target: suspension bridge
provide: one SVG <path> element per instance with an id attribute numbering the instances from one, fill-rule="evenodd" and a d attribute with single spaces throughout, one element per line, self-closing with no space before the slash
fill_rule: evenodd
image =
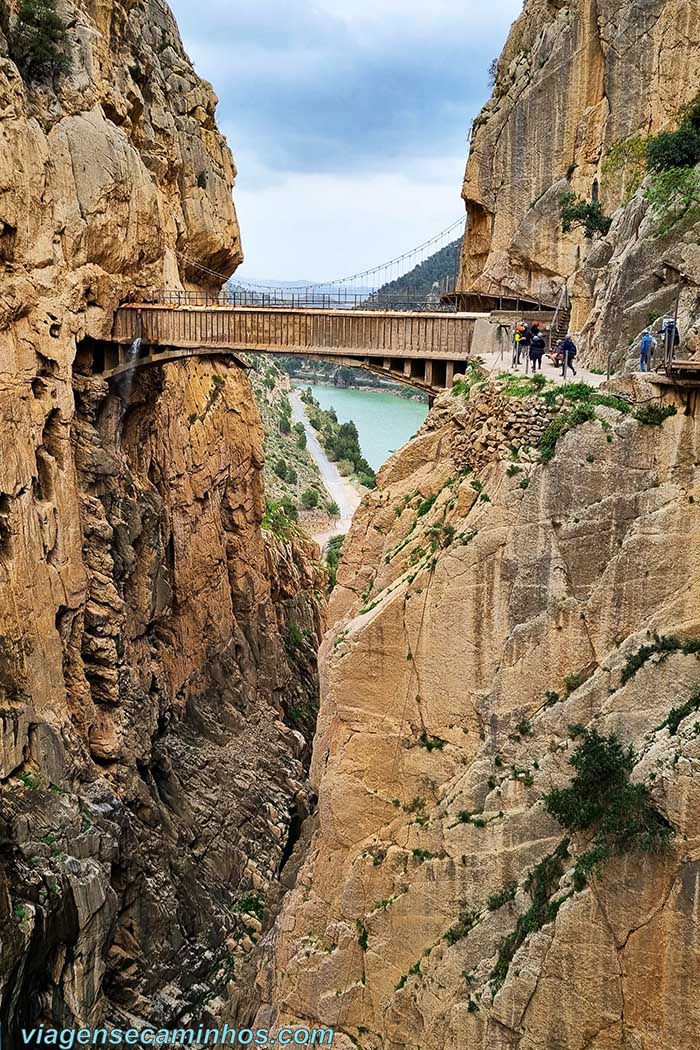
<path id="1" fill-rule="evenodd" d="M 563 312 L 554 305 L 516 299 L 512 291 L 490 300 L 485 309 L 465 311 L 451 274 L 441 282 L 425 278 L 420 265 L 443 247 L 457 247 L 465 219 L 460 219 L 417 247 L 377 267 L 331 281 L 300 285 L 254 284 L 231 278 L 221 290 L 193 291 L 166 289 L 135 296 L 117 309 L 111 341 L 96 348 L 92 368 L 109 380 L 140 369 L 197 356 L 229 356 L 242 365 L 239 354 L 248 352 L 303 356 L 362 368 L 433 394 L 450 387 L 455 374 L 463 374 L 471 357 L 498 349 L 509 336 L 511 321 L 527 310 L 528 319 L 539 319 L 546 330 Z M 227 278 L 183 255 L 188 272 L 201 271 L 203 285 L 221 287 Z M 415 287 L 399 278 L 407 273 L 417 280 Z"/>

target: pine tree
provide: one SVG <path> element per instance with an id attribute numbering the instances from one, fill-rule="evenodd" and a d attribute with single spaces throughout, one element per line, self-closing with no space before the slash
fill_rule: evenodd
<path id="1" fill-rule="evenodd" d="M 64 22 L 56 10 L 56 0 L 22 0 L 11 37 L 11 55 L 25 80 L 30 81 L 38 81 L 49 78 L 55 74 L 68 71 L 70 67 L 67 32 Z"/>

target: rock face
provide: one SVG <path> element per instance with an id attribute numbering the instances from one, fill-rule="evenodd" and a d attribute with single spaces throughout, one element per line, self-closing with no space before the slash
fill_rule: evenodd
<path id="1" fill-rule="evenodd" d="M 550 463 L 528 450 L 542 429 L 535 397 L 514 403 L 493 387 L 473 385 L 469 392 L 441 396 L 421 433 L 383 467 L 377 490 L 364 500 L 345 548 L 321 654 L 322 700 L 311 774 L 319 795 L 317 823 L 294 891 L 287 897 L 259 980 L 260 1022 L 312 1022 L 340 1029 L 334 1045 L 375 1050 L 494 1048 L 691 1050 L 697 1038 L 697 1004 L 687 991 L 700 977 L 700 945 L 694 911 L 698 891 L 697 838 L 700 685 L 699 424 L 680 412 L 657 428 L 605 405 L 559 439 Z M 544 795 L 571 780 L 575 723 L 635 748 L 633 781 L 647 786 L 654 806 L 675 832 L 666 851 L 617 853 L 582 886 L 573 882 L 573 867 L 590 842 L 591 832 L 569 836 L 544 807 Z M 494 421 L 492 438 L 483 432 L 484 409 Z M 655 637 L 676 636 L 661 655 Z M 651 390 L 627 390 L 643 401 Z M 514 452 L 501 441 L 506 426 Z"/>
<path id="2" fill-rule="evenodd" d="M 700 6 L 696 0 L 652 0 L 641 5 L 633 0 L 527 0 L 523 13 L 515 23 L 499 61 L 493 96 L 475 122 L 463 189 L 468 215 L 460 278 L 462 290 L 494 295 L 510 291 L 555 304 L 567 279 L 573 296 L 572 330 L 584 333 L 584 344 L 596 361 L 604 360 L 610 349 L 624 348 L 650 318 L 667 311 L 676 299 L 676 274 L 654 275 L 670 248 L 673 262 L 700 279 L 695 251 L 697 224 L 689 235 L 687 225 L 660 236 L 641 193 L 629 204 L 636 187 L 640 137 L 675 126 L 680 107 L 697 95 L 700 72 Z M 568 191 L 589 200 L 598 197 L 605 213 L 616 216 L 610 237 L 592 246 L 579 231 L 562 236 L 559 200 Z M 698 300 L 696 285 L 684 293 L 681 315 L 684 322 L 692 315 Z"/>
<path id="3" fill-rule="evenodd" d="M 242 257 L 232 198 L 234 162 L 214 122 L 215 97 L 194 73 L 165 4 L 115 2 L 62 7 L 71 42 L 72 72 L 49 86 L 25 85 L 7 52 L 8 11 L 0 19 L 0 800 L 0 994 L 4 1032 L 10 1042 L 20 1023 L 91 1023 L 127 1014 L 164 1022 L 216 1012 L 216 1002 L 276 907 L 280 875 L 307 807 L 308 742 L 299 728 L 313 725 L 316 704 L 315 643 L 320 631 L 324 579 L 311 546 L 298 536 L 263 532 L 262 431 L 245 373 L 221 361 L 140 373 L 112 389 L 92 372 L 93 355 L 110 335 L 114 306 L 130 292 L 212 281 L 197 266 L 228 275 Z"/>

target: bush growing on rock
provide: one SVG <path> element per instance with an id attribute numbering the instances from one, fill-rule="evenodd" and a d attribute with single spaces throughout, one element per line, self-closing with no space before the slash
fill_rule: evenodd
<path id="1" fill-rule="evenodd" d="M 302 507 L 307 510 L 311 510 L 317 508 L 319 504 L 319 495 L 316 489 L 308 488 L 302 494 L 301 499 Z"/>
<path id="2" fill-rule="evenodd" d="M 64 22 L 57 13 L 55 0 L 22 0 L 10 37 L 10 54 L 26 81 L 39 81 L 70 70 L 70 65 L 67 34 Z"/>
<path id="3" fill-rule="evenodd" d="M 637 760 L 632 748 L 625 749 L 614 735 L 603 737 L 595 730 L 584 730 L 578 734 L 583 740 L 569 761 L 576 774 L 569 788 L 552 790 L 545 798 L 545 808 L 570 832 L 594 831 L 594 837 L 590 846 L 578 859 L 574 872 L 574 886 L 582 890 L 591 872 L 615 853 L 622 853 L 637 849 L 651 851 L 660 849 L 667 843 L 672 833 L 670 826 L 651 804 L 648 788 L 644 785 L 630 783 L 630 775 Z"/>
<path id="4" fill-rule="evenodd" d="M 569 233 L 576 227 L 581 227 L 587 239 L 591 239 L 597 235 L 605 235 L 609 232 L 613 219 L 604 214 L 598 200 L 587 201 L 573 193 L 567 193 L 562 195 L 560 199 L 562 227 L 563 233 Z"/>

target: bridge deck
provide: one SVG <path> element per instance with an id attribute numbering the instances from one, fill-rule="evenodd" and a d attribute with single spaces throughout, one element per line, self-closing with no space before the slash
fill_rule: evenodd
<path id="1" fill-rule="evenodd" d="M 204 346 L 253 351 L 347 353 L 352 350 L 362 354 L 397 354 L 423 357 L 433 355 L 463 360 L 470 354 L 475 321 L 489 315 L 471 314 L 280 308 L 228 307 L 176 307 L 157 305 L 126 305 L 117 310 L 113 339 L 118 343 L 131 343 L 140 336 L 148 345 Z"/>
<path id="2" fill-rule="evenodd" d="M 134 366 L 139 367 L 167 357 L 158 348 L 228 352 L 257 352 L 316 357 L 364 367 L 430 391 L 444 389 L 471 355 L 476 327 L 480 321 L 488 324 L 488 314 L 465 313 L 222 306 L 181 306 L 157 304 L 128 304 L 117 310 L 112 339 L 119 348 L 113 360 L 107 362 L 106 375 L 115 375 L 124 371 L 127 361 L 127 347 L 141 338 L 144 349 Z"/>

